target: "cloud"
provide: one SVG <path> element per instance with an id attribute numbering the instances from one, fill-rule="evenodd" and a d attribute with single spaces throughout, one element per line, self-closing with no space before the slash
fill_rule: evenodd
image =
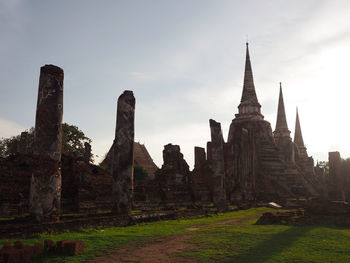
<path id="1" fill-rule="evenodd" d="M 95 138 L 96 137 L 91 137 L 92 141 L 92 151 L 95 156 L 94 161 L 95 164 L 98 164 L 103 161 L 105 157 L 113 143 L 113 138 L 103 138 L 103 139 L 99 137 Z"/>
<path id="2" fill-rule="evenodd" d="M 17 8 L 18 8 L 22 1 L 20 0 L 0 0 L 0 14 L 3 15 L 11 15 L 16 12 Z"/>
<path id="3" fill-rule="evenodd" d="M 150 74 L 145 73 L 141 72 L 131 72 L 130 75 L 140 80 L 152 80 L 153 78 L 154 77 Z"/>
<path id="4" fill-rule="evenodd" d="M 25 130 L 26 128 L 14 122 L 1 118 L 0 119 L 0 138 L 6 138 L 17 135 L 21 132 Z"/>

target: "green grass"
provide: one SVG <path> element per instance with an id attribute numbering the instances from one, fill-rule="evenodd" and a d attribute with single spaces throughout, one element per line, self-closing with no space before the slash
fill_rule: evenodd
<path id="1" fill-rule="evenodd" d="M 0 218 L 0 221 L 3 221 L 14 220 L 14 217 L 11 217 L 7 218 Z"/>
<path id="2" fill-rule="evenodd" d="M 210 225 L 200 230 L 190 242 L 196 245 L 196 249 L 184 251 L 181 255 L 191 257 L 196 259 L 200 262 L 229 262 L 260 263 L 258 262 L 271 263 L 284 262 L 291 263 L 298 262 L 302 263 L 321 262 L 327 263 L 332 262 L 350 262 L 350 229 L 346 228 L 331 226 L 304 226 L 282 225 L 255 225 L 256 219 L 252 218 L 244 222 L 221 225 Z"/>
<path id="3" fill-rule="evenodd" d="M 195 248 L 182 251 L 179 255 L 196 259 L 200 262 L 242 262 L 247 263 L 252 262 L 257 263 L 262 262 L 267 263 L 288 262 L 286 263 L 299 262 L 307 263 L 316 262 L 350 262 L 350 229 L 332 226 L 304 226 L 282 225 L 254 225 L 260 213 L 273 210 L 266 208 L 257 208 L 222 214 L 216 216 L 145 223 L 127 227 L 111 227 L 103 229 L 83 229 L 77 232 L 69 232 L 52 235 L 44 234 L 23 240 L 27 244 L 32 244 L 36 242 L 42 242 L 46 239 L 51 239 L 55 241 L 64 239 L 79 240 L 84 240 L 86 247 L 85 252 L 79 256 L 62 258 L 58 255 L 46 255 L 44 259 L 62 259 L 66 262 L 79 262 L 103 253 L 107 250 L 124 246 L 128 244 L 136 247 L 146 245 L 149 240 L 163 238 L 170 235 L 191 234 L 192 238 L 187 242 L 193 243 Z M 214 223 L 231 219 L 238 219 L 228 223 L 219 225 Z M 187 231 L 186 227 L 201 226 L 197 231 Z M 8 240 L 0 239 L 0 245 Z"/>
<path id="4" fill-rule="evenodd" d="M 81 240 L 85 241 L 85 251 L 83 254 L 73 257 L 64 257 L 57 255 L 45 255 L 45 259 L 56 259 L 63 258 L 65 262 L 79 262 L 83 260 L 91 258 L 102 253 L 107 249 L 120 247 L 136 240 L 139 245 L 145 244 L 149 238 L 163 237 L 169 235 L 184 234 L 189 232 L 184 229 L 192 225 L 203 224 L 228 219 L 233 215 L 227 214 L 222 215 L 208 218 L 190 219 L 164 221 L 145 223 L 127 227 L 109 227 L 102 229 L 95 229 L 91 228 L 73 232 L 66 232 L 58 234 L 41 234 L 37 236 L 25 239 L 16 239 L 12 240 L 4 239 L 0 239 L 0 245 L 7 241 L 12 241 L 20 240 L 26 244 L 33 244 L 36 242 L 42 242 L 46 239 L 51 239 L 55 241 L 62 240 Z"/>

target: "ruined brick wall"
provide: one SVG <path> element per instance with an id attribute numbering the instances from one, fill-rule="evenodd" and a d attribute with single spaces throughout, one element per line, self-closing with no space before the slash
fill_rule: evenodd
<path id="1" fill-rule="evenodd" d="M 256 156 L 254 136 L 251 134 L 252 130 L 250 131 L 244 128 L 239 129 L 237 126 L 234 135 L 234 139 L 229 143 L 233 145 L 232 146 L 234 159 L 233 172 L 233 178 L 235 182 L 235 191 L 236 192 L 232 193 L 234 199 L 239 200 L 254 200 L 256 196 L 256 187 L 257 173 L 256 175 L 257 164 L 255 161 Z"/>
<path id="2" fill-rule="evenodd" d="M 159 182 L 161 194 L 161 197 L 164 203 L 182 203 L 191 202 L 192 198 L 190 192 L 190 188 L 188 183 L 190 171 L 187 162 L 183 159 L 183 155 L 180 150 L 180 146 L 176 145 L 169 144 L 164 146 L 163 154 L 163 158 L 164 162 L 161 169 L 156 172 L 156 178 Z"/>
<path id="3" fill-rule="evenodd" d="M 213 172 L 210 166 L 210 162 L 207 160 L 206 156 L 205 149 L 200 147 L 195 147 L 195 163 L 193 171 L 189 174 L 189 184 L 192 197 L 194 202 L 209 203 L 213 201 L 213 191 L 212 184 Z"/>
<path id="4" fill-rule="evenodd" d="M 344 186 L 344 178 L 342 178 L 341 171 L 341 160 L 340 153 L 338 152 L 329 152 L 329 196 L 330 200 L 343 200 L 345 199 Z"/>
<path id="5" fill-rule="evenodd" d="M 34 163 L 32 157 L 27 155 L 13 155 L 6 158 L 0 158 L 0 217 L 4 217 L 17 215 L 21 214 L 22 210 L 27 212 L 28 206 L 29 188 L 30 184 L 31 172 L 34 168 Z"/>
<path id="6" fill-rule="evenodd" d="M 350 158 L 346 158 L 348 159 L 343 160 L 345 159 L 342 160 L 341 173 L 341 175 L 344 181 L 344 185 L 343 186 L 345 197 L 345 201 L 349 202 L 350 200 Z"/>
<path id="7" fill-rule="evenodd" d="M 140 206 L 146 207 L 157 206 L 161 205 L 164 201 L 164 197 L 162 196 L 160 182 L 156 177 L 156 179 L 145 181 L 136 182 L 135 184 L 134 191 L 133 200 L 135 205 Z"/>
<path id="8" fill-rule="evenodd" d="M 62 161 L 62 209 L 66 212 L 72 211 L 79 212 L 94 212 L 98 210 L 110 210 L 112 207 L 112 186 L 111 188 L 112 178 L 110 174 L 99 167 L 95 165 L 86 163 L 83 157 L 74 157 L 63 156 Z"/>
<path id="9" fill-rule="evenodd" d="M 111 185 L 112 179 L 111 175 L 97 166 L 91 164 L 87 165 L 82 157 L 76 157 L 74 158 L 62 155 L 62 193 L 61 208 L 63 213 L 78 212 L 93 212 L 97 210 L 107 210 L 111 209 Z M 19 155 L 13 155 L 7 158 L 0 158 L 0 217 L 15 216 L 28 213 L 28 205 L 30 181 L 31 175 L 33 171 L 45 165 L 42 160 L 30 155 Z"/>

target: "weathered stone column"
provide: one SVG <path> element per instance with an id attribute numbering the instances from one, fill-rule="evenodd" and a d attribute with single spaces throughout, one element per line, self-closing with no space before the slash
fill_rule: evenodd
<path id="1" fill-rule="evenodd" d="M 226 198 L 227 201 L 231 201 L 233 196 L 232 196 L 234 188 L 235 188 L 234 171 L 234 156 L 233 147 L 232 143 L 224 143 L 224 155 L 225 173 L 225 177 L 224 182 L 225 186 Z"/>
<path id="2" fill-rule="evenodd" d="M 63 85 L 64 73 L 62 69 L 53 65 L 46 65 L 41 67 L 39 83 L 35 129 L 33 151 L 37 167 L 32 173 L 30 189 L 29 206 L 30 212 L 38 221 L 47 220 L 59 220 L 61 192 L 61 170 L 60 165 L 61 159 L 62 137 L 63 94 Z"/>
<path id="3" fill-rule="evenodd" d="M 206 163 L 206 156 L 205 149 L 201 147 L 197 147 L 197 145 L 194 149 L 195 162 L 194 167 L 195 168 L 199 169 L 201 167 Z"/>
<path id="4" fill-rule="evenodd" d="M 27 154 L 28 140 L 28 132 L 22 132 L 20 138 L 18 149 L 18 152 L 21 154 Z"/>
<path id="5" fill-rule="evenodd" d="M 211 119 L 210 118 L 211 140 L 211 159 L 212 157 L 211 165 L 213 172 L 213 201 L 216 206 L 220 209 L 224 209 L 226 205 L 226 201 L 225 186 L 224 184 L 225 180 L 225 176 L 224 153 L 224 142 L 221 128 L 221 124 Z"/>
<path id="6" fill-rule="evenodd" d="M 329 196 L 330 200 L 335 200 L 339 201 L 340 200 L 345 201 L 344 184 L 344 180 L 341 175 L 341 157 L 339 152 L 329 152 Z"/>
<path id="7" fill-rule="evenodd" d="M 133 167 L 134 123 L 135 103 L 135 99 L 132 91 L 126 91 L 118 98 L 117 115 L 117 120 L 115 138 L 113 146 L 112 168 L 113 184 L 113 194 L 114 200 L 113 209 L 113 213 L 118 214 L 128 214 L 131 212 L 133 187 Z"/>
<path id="8" fill-rule="evenodd" d="M 84 145 L 84 159 L 85 163 L 89 164 L 91 156 L 91 145 L 87 142 L 85 142 Z"/>
<path id="9" fill-rule="evenodd" d="M 207 142 L 207 160 L 209 163 L 210 165 L 212 161 L 212 150 L 211 146 L 212 144 L 211 142 Z"/>

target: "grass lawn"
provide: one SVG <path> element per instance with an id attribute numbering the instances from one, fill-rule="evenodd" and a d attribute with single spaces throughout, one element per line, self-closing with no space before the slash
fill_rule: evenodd
<path id="1" fill-rule="evenodd" d="M 193 237 L 185 242 L 193 243 L 193 248 L 180 252 L 180 256 L 192 258 L 202 262 L 242 262 L 247 263 L 252 262 L 256 263 L 261 262 L 301 262 L 305 263 L 318 262 L 350 262 L 350 228 L 330 226 L 255 225 L 256 219 L 264 212 L 272 210 L 267 208 L 256 208 L 252 209 L 192 219 L 172 220 L 147 223 L 126 227 L 110 227 L 102 229 L 83 229 L 78 232 L 69 232 L 53 235 L 44 234 L 22 240 L 25 244 L 31 244 L 35 242 L 42 242 L 46 239 L 51 239 L 55 241 L 65 239 L 84 240 L 86 249 L 83 254 L 73 257 L 63 257 L 56 255 L 45 255 L 45 259 L 62 259 L 62 262 L 79 262 L 96 256 L 105 253 L 108 249 L 120 247 L 127 245 L 132 246 L 146 246 L 149 240 L 163 238 L 167 236 L 188 234 Z M 10 240 L 0 239 L 0 245 L 4 242 Z M 186 229 L 196 227 L 195 231 Z"/>

